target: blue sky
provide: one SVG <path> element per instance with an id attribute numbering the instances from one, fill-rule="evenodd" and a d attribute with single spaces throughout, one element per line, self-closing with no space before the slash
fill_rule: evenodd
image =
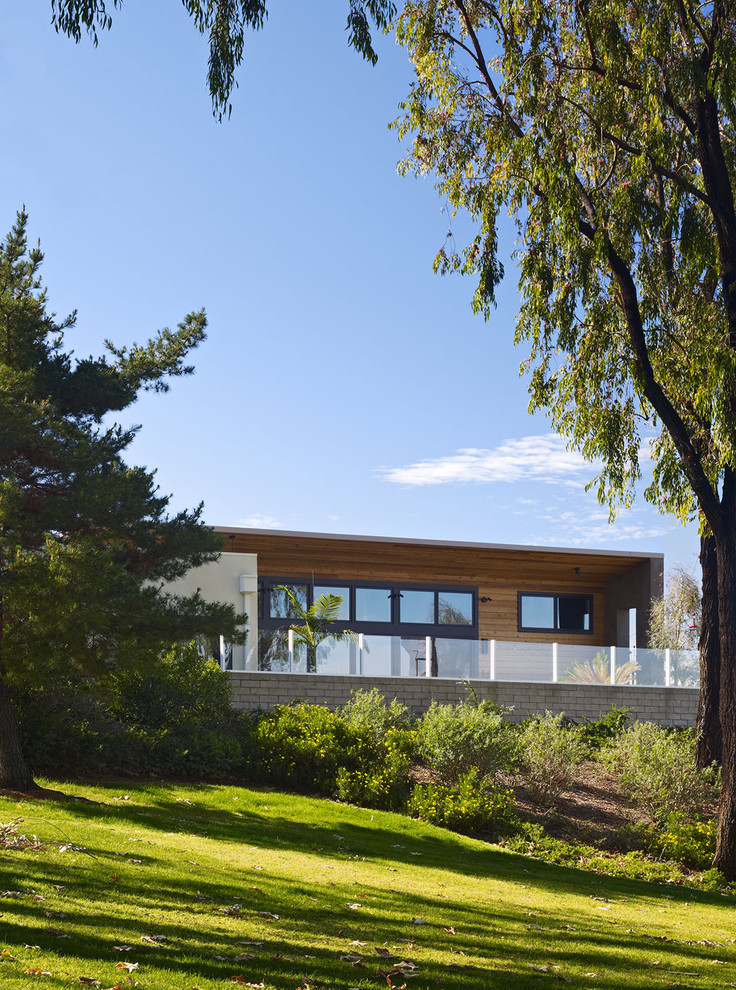
<path id="1" fill-rule="evenodd" d="M 613 524 L 585 485 L 596 472 L 554 437 L 545 418 L 528 416 L 526 384 L 517 377 L 522 353 L 511 346 L 519 291 L 510 259 L 497 310 L 488 324 L 470 312 L 471 281 L 434 276 L 431 262 L 451 228 L 462 245 L 463 219 L 451 220 L 430 183 L 396 175 L 401 148 L 388 126 L 411 83 L 411 67 L 390 39 L 380 39 L 380 63 L 373 69 L 347 47 L 344 23 L 347 4 L 274 3 L 265 30 L 250 36 L 229 122 L 213 120 L 205 80 L 207 50 L 177 1 L 126 5 L 96 48 L 55 35 L 50 25 L 50 0 L 3 4 L 0 61 L 5 98 L 0 109 L 0 221 L 8 230 L 21 203 L 29 210 L 32 238 L 41 238 L 50 305 L 59 315 L 78 308 L 79 324 L 67 341 L 79 356 L 101 352 L 105 337 L 119 345 L 142 339 L 204 305 L 208 313 L 209 339 L 195 352 L 196 376 L 174 382 L 170 394 L 143 396 L 128 420 L 142 425 L 128 460 L 158 470 L 158 482 L 176 510 L 205 501 L 205 518 L 213 524 L 426 538 L 664 551 L 669 561 L 696 564 L 697 534 L 649 508 L 642 497 Z M 514 237 L 509 227 L 502 249 L 510 256 Z"/>

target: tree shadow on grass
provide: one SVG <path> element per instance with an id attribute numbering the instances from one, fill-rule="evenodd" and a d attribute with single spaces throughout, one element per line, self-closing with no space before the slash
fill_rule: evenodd
<path id="1" fill-rule="evenodd" d="M 644 987 L 640 966 L 629 959 L 632 951 L 650 950 L 652 943 L 641 934 L 623 932 L 618 924 L 592 917 L 593 910 L 552 908 L 542 917 L 530 916 L 523 903 L 492 902 L 479 907 L 456 899 L 369 886 L 365 906 L 353 912 L 345 904 L 355 897 L 355 885 L 344 883 L 331 887 L 270 875 L 264 901 L 254 896 L 246 903 L 241 878 L 216 878 L 195 895 L 187 882 L 157 876 L 151 888 L 115 892 L 128 909 L 126 919 L 114 918 L 116 903 L 109 903 L 109 879 L 85 876 L 85 901 L 61 899 L 67 919 L 46 919 L 40 904 L 26 897 L 2 902 L 5 942 L 10 945 L 38 944 L 64 954 L 63 968 L 103 963 L 112 969 L 119 958 L 139 964 L 147 985 L 161 986 L 166 973 L 180 974 L 188 979 L 222 981 L 239 974 L 245 981 L 293 989 L 303 976 L 325 987 L 354 986 L 362 978 L 380 979 L 397 960 L 381 960 L 374 948 L 385 946 L 398 957 L 416 963 L 423 983 L 470 989 L 496 985 L 517 989 L 537 985 L 540 977 L 580 970 L 604 973 L 596 985 L 617 988 Z M 656 945 L 660 973 L 709 965 L 712 948 L 670 943 Z M 69 882 L 65 864 L 35 864 L 31 855 L 23 857 L 27 887 L 39 887 L 63 876 Z M 244 901 L 238 915 L 223 915 L 218 908 L 237 899 Z M 366 969 L 356 969 L 339 957 L 348 954 L 363 956 Z M 444 952 L 457 960 L 455 969 L 426 956 Z M 164 935 L 167 941 L 159 948 L 141 942 L 141 936 Z M 269 922 L 264 937 L 261 911 L 267 904 L 270 911 L 281 916 Z M 257 927 L 263 946 L 239 947 L 237 943 L 251 939 Z M 117 944 L 130 944 L 134 950 L 123 955 L 114 951 Z M 419 915 L 432 920 L 420 927 L 411 921 Z M 214 897 L 211 905 L 195 899 L 203 895 Z M 147 915 L 157 911 L 153 932 Z M 235 959 L 246 950 L 254 959 Z M 59 941 L 58 932 L 72 936 Z M 350 946 L 356 939 L 366 946 Z M 324 946 L 325 939 L 339 946 Z"/>

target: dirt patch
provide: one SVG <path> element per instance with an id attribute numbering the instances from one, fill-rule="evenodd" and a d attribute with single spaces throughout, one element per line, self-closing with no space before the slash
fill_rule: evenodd
<path id="1" fill-rule="evenodd" d="M 646 817 L 631 805 L 620 789 L 616 778 L 608 769 L 593 761 L 585 761 L 576 771 L 572 788 L 560 797 L 550 809 L 543 809 L 533 801 L 529 792 L 518 779 L 508 780 L 515 793 L 519 814 L 524 820 L 541 824 L 550 835 L 566 841 L 585 843 L 603 849 L 618 849 L 628 845 L 621 832 L 627 825 L 647 822 Z"/>

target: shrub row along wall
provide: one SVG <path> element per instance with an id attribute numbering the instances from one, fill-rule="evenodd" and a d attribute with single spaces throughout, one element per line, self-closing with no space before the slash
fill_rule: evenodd
<path id="1" fill-rule="evenodd" d="M 530 715 L 550 710 L 554 713 L 563 712 L 577 722 L 611 711 L 611 706 L 630 709 L 632 719 L 652 722 L 664 726 L 691 726 L 695 724 L 698 698 L 698 689 L 679 688 L 471 681 L 479 700 L 488 700 L 500 706 L 514 707 L 509 719 L 518 722 Z M 295 700 L 337 708 L 346 704 L 353 690 L 377 688 L 388 700 L 397 698 L 417 714 L 424 712 L 433 700 L 443 704 L 456 702 L 469 696 L 465 683 L 447 679 L 336 676 L 313 674 L 248 673 L 232 672 L 231 681 L 235 707 L 252 711 L 289 703 Z"/>

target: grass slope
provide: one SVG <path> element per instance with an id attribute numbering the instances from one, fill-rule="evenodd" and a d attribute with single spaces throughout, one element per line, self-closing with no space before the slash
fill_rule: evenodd
<path id="1" fill-rule="evenodd" d="M 85 795 L 97 804 L 0 800 L 0 823 L 22 815 L 22 830 L 48 843 L 40 849 L 0 851 L 0 987 L 5 988 L 138 987 L 144 990 L 209 990 L 244 983 L 282 990 L 387 986 L 455 990 L 497 987 L 512 990 L 565 981 L 576 987 L 627 988 L 679 986 L 723 988 L 736 985 L 735 899 L 550 866 L 399 816 L 280 793 L 219 786 L 118 785 L 64 785 L 65 793 Z M 363 958 L 362 967 L 343 956 Z"/>

